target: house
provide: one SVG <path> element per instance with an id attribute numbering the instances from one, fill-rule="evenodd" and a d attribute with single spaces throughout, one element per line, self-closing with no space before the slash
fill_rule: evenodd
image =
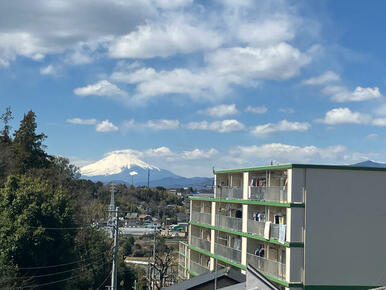
<path id="1" fill-rule="evenodd" d="M 229 268 L 224 268 L 216 272 L 208 272 L 204 274 L 171 286 L 162 289 L 169 290 L 193 290 L 220 289 L 225 289 L 233 285 L 239 286 L 241 282 L 245 284 L 245 276 L 239 272 Z"/>
<path id="2" fill-rule="evenodd" d="M 138 217 L 138 213 L 134 212 L 130 212 L 126 214 L 125 219 L 125 225 L 130 227 L 135 226 L 137 226 L 139 223 Z"/>
<path id="3" fill-rule="evenodd" d="M 150 222 L 153 221 L 153 220 L 151 216 L 147 214 L 139 214 L 138 216 L 138 220 L 142 223 L 146 222 Z"/>
<path id="4" fill-rule="evenodd" d="M 230 268 L 245 274 L 248 266 L 254 267 L 277 288 L 294 290 L 307 289 L 368 289 L 386 285 L 385 265 L 386 255 L 384 249 L 386 237 L 386 168 L 298 164 L 281 165 L 216 171 L 214 182 L 214 197 L 196 195 L 190 197 L 190 217 L 188 243 L 180 243 L 179 277 L 186 279 L 217 269 Z"/>
<path id="5" fill-rule="evenodd" d="M 199 275 L 187 280 L 181 280 L 184 281 L 169 287 L 163 289 L 175 290 L 173 289 L 184 290 L 218 289 L 227 290 L 278 290 L 278 288 L 274 285 L 263 275 L 256 269 L 252 266 L 248 266 L 246 275 L 241 274 L 240 272 L 228 267 L 216 270 Z"/>

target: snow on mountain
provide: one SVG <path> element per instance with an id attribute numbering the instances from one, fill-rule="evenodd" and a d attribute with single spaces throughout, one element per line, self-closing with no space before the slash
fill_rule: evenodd
<path id="1" fill-rule="evenodd" d="M 137 168 L 156 170 L 160 171 L 160 169 L 145 162 L 141 160 L 130 151 L 132 150 L 117 150 L 109 153 L 102 159 L 96 162 L 80 168 L 80 172 L 82 175 L 90 177 L 95 176 L 103 176 L 114 175 L 119 174 L 126 170 L 136 167 Z"/>
<path id="2" fill-rule="evenodd" d="M 139 159 L 138 156 L 129 149 L 127 150 L 119 150 L 109 153 L 102 159 L 89 165 L 80 168 L 80 172 L 83 178 L 89 179 L 93 181 L 100 181 L 106 183 L 113 182 L 120 183 L 133 184 L 137 186 L 142 185 L 147 185 L 148 181 L 151 186 L 178 187 L 190 186 L 200 188 L 213 185 L 213 178 L 200 177 L 188 178 L 179 176 L 170 171 L 153 166 Z"/>

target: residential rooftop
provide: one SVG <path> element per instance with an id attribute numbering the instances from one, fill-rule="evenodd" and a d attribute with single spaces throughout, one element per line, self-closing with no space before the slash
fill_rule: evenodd
<path id="1" fill-rule="evenodd" d="M 237 173 L 253 171 L 279 170 L 283 169 L 300 168 L 324 169 L 345 170 L 352 170 L 375 171 L 386 171 L 386 168 L 378 167 L 363 166 L 341 165 L 333 165 L 311 164 L 283 164 L 281 165 L 271 165 L 258 167 L 244 168 L 234 169 L 220 170 L 216 170 L 214 174 L 229 173 Z"/>

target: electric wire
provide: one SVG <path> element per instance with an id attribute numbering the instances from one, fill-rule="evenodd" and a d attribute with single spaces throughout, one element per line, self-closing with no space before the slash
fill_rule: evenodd
<path id="1" fill-rule="evenodd" d="M 80 263 L 85 261 L 90 260 L 98 256 L 100 256 L 104 254 L 109 251 L 111 251 L 111 249 L 109 249 L 109 250 L 103 253 L 100 253 L 90 258 L 82 259 L 77 261 L 61 264 L 46 266 L 27 267 L 18 268 L 18 270 L 27 270 L 44 269 L 60 267 L 63 267 L 69 265 Z"/>
<path id="2" fill-rule="evenodd" d="M 40 226 L 36 227 L 32 226 L 26 226 L 26 227 L 34 229 L 38 229 L 53 230 L 75 230 L 87 228 L 88 227 L 44 227 Z"/>
<path id="3" fill-rule="evenodd" d="M 11 277 L 3 278 L 2 280 L 4 281 L 21 279 L 38 278 L 53 276 L 62 274 L 79 270 L 83 269 L 82 268 L 90 266 L 96 263 L 98 263 L 105 257 L 100 257 L 99 259 L 90 263 L 84 265 L 80 267 L 68 270 L 57 272 L 46 274 L 30 276 L 15 277 Z M 103 265 L 112 262 L 110 261 L 103 263 Z"/>
<path id="4" fill-rule="evenodd" d="M 96 289 L 97 290 L 99 290 L 107 280 L 110 276 L 112 273 L 112 271 L 110 271 L 110 272 L 103 281 Z"/>
<path id="5" fill-rule="evenodd" d="M 83 273 L 69 278 L 59 280 L 36 285 L 32 285 L 21 287 L 21 289 L 35 288 L 39 288 L 43 286 L 46 286 L 55 284 L 63 282 L 76 278 L 78 278 L 83 275 Z M 105 264 L 101 264 L 98 268 L 106 264 L 107 264 L 106 262 Z"/>

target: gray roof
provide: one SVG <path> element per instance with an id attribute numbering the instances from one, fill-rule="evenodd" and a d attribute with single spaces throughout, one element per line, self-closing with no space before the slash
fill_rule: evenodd
<path id="1" fill-rule="evenodd" d="M 230 278 L 231 279 L 235 281 L 235 283 L 245 282 L 245 275 L 241 274 L 240 272 L 235 270 L 231 268 L 224 268 L 214 272 L 216 271 L 209 272 L 192 278 L 184 281 L 180 283 L 172 285 L 172 286 L 164 288 L 162 289 L 173 290 L 182 290 L 193 289 L 193 288 L 206 283 L 213 281 L 214 279 L 218 279 L 224 277 Z"/>

